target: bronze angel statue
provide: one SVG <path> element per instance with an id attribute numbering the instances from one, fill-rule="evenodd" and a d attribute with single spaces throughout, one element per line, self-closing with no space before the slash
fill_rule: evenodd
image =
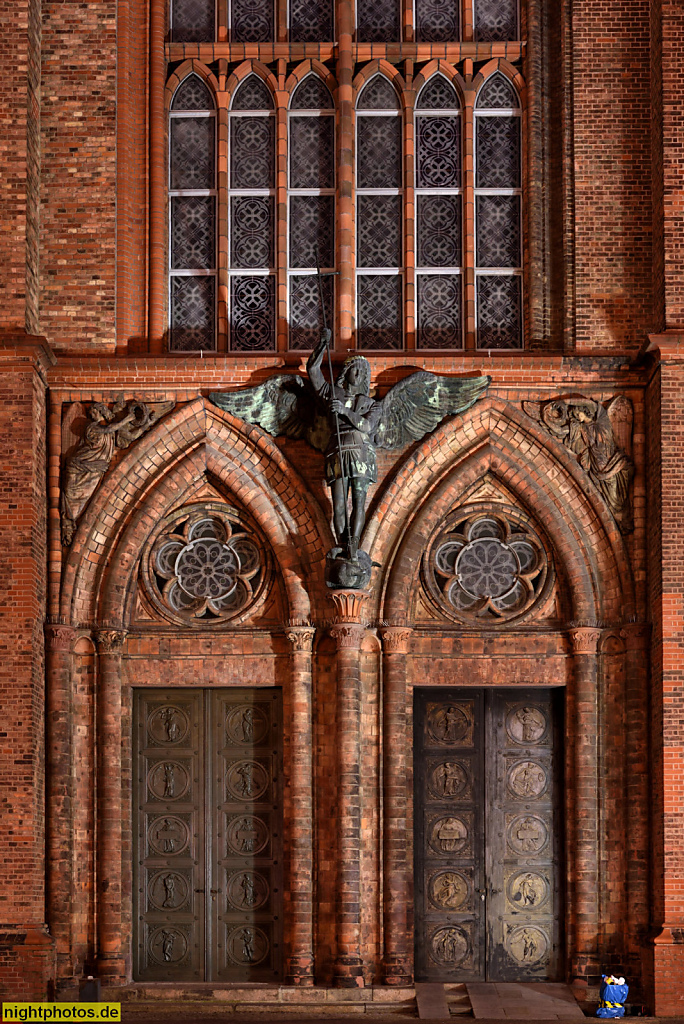
<path id="1" fill-rule="evenodd" d="M 485 393 L 492 379 L 488 376 L 453 379 L 424 371 L 415 372 L 392 387 L 381 401 L 370 397 L 371 370 L 367 359 L 356 354 L 347 359 L 338 377 L 327 382 L 322 369 L 331 334 L 326 328 L 307 362 L 308 380 L 293 374 L 277 375 L 258 386 L 233 392 L 211 393 L 210 401 L 249 423 L 256 423 L 270 434 L 306 439 L 311 445 L 325 453 L 325 476 L 331 491 L 334 531 L 338 545 L 328 555 L 328 586 L 362 588 L 370 578 L 371 558 L 359 547 L 365 522 L 365 507 L 368 488 L 377 481 L 376 449 L 399 449 L 431 432 L 445 417 L 465 411 Z"/>

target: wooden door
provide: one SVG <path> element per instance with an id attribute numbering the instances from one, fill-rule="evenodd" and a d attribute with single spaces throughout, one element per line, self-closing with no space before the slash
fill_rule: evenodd
<path id="1" fill-rule="evenodd" d="M 510 981 L 557 980 L 560 971 L 559 928 L 559 869 L 557 755 L 558 716 L 553 691 L 537 689 L 421 689 L 416 691 L 414 717 L 416 978 L 427 981 Z"/>
<path id="2" fill-rule="evenodd" d="M 282 888 L 281 692 L 256 688 L 209 690 L 203 689 L 136 690 L 134 698 L 134 754 L 136 766 L 134 789 L 134 977 L 141 981 L 208 981 L 261 982 L 278 980 L 281 974 Z"/>

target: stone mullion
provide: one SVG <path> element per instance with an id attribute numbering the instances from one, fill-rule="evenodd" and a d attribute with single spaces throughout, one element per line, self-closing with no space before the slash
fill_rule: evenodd
<path id="1" fill-rule="evenodd" d="M 125 961 L 122 930 L 122 869 L 121 854 L 122 832 L 121 750 L 122 678 L 122 650 L 126 635 L 123 631 L 108 629 L 97 633 L 98 661 L 97 714 L 97 944 L 97 959 L 100 976 L 110 984 L 121 982 L 125 976 Z"/>
<path id="2" fill-rule="evenodd" d="M 229 268 L 228 237 L 229 200 L 228 196 L 229 176 L 228 154 L 229 150 L 229 125 L 228 96 L 225 90 L 226 74 L 221 74 L 220 79 L 221 90 L 216 98 L 217 155 L 216 176 L 217 198 L 217 222 L 218 226 L 217 239 L 216 269 L 217 325 L 217 350 L 226 350 L 228 346 Z"/>
<path id="3" fill-rule="evenodd" d="M 384 984 L 397 986 L 413 984 L 413 969 L 408 936 L 410 870 L 407 858 L 407 756 L 411 747 L 407 734 L 407 703 L 409 690 L 408 667 L 408 653 L 412 630 L 404 627 L 389 627 L 382 630 L 383 654 L 383 858 L 384 869 L 383 892 Z"/>
<path id="4" fill-rule="evenodd" d="M 288 774 L 285 815 L 288 830 L 290 913 L 290 935 L 286 969 L 288 984 L 311 987 L 314 983 L 313 930 L 313 777 L 312 652 L 315 630 L 311 627 L 289 627 L 285 635 L 292 645 L 291 664 L 291 706 Z"/>
<path id="5" fill-rule="evenodd" d="M 574 899 L 575 945 L 572 966 L 574 976 L 589 978 L 600 973 L 598 958 L 599 909 L 599 881 L 598 714 L 598 690 L 599 674 L 598 645 L 601 635 L 599 630 L 591 628 L 580 628 L 572 631 L 574 703 L 574 771 Z"/>
<path id="6" fill-rule="evenodd" d="M 72 931 L 72 918 L 74 890 L 73 877 L 74 808 L 72 742 L 73 731 L 72 680 L 72 651 L 75 634 L 71 627 L 56 625 L 46 625 L 46 747 L 47 767 L 46 806 L 47 811 L 46 856 L 47 918 L 55 944 L 57 963 L 57 992 L 64 991 L 73 980 Z"/>
<path id="7" fill-rule="evenodd" d="M 355 242 L 354 219 L 354 155 L 353 64 L 352 45 L 354 17 L 352 0 L 336 0 L 336 22 L 338 45 L 337 76 L 337 152 L 336 265 L 339 271 L 336 292 L 336 306 L 338 329 L 334 347 L 345 350 L 354 347 L 355 276 Z"/>

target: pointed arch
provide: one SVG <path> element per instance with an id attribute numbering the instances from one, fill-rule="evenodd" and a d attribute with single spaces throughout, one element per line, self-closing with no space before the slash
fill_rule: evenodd
<path id="1" fill-rule="evenodd" d="M 298 85 L 310 74 L 315 74 L 320 78 L 332 94 L 334 102 L 337 98 L 337 80 L 330 70 L 320 61 L 314 58 L 310 58 L 297 65 L 284 83 L 288 106 L 293 94 Z"/>
<path id="2" fill-rule="evenodd" d="M 409 99 L 404 78 L 396 68 L 384 59 L 375 59 L 364 66 L 355 77 L 352 84 L 353 96 L 353 107 L 356 108 L 358 98 L 365 85 L 374 77 L 379 74 L 390 81 L 398 96 L 401 111 L 405 111 L 409 105 Z"/>
<path id="3" fill-rule="evenodd" d="M 457 69 L 444 60 L 433 59 L 426 64 L 415 77 L 413 84 L 414 106 L 422 89 L 432 77 L 437 74 L 441 75 L 455 88 L 462 105 L 465 104 L 466 85 L 463 78 Z"/>
<path id="4" fill-rule="evenodd" d="M 226 104 L 229 109 L 236 91 L 242 83 L 250 74 L 254 74 L 265 83 L 271 93 L 274 110 L 277 106 L 278 83 L 274 74 L 261 62 L 257 60 L 246 60 L 232 71 L 226 83 Z"/>
<path id="5" fill-rule="evenodd" d="M 325 516 L 303 481 L 269 436 L 258 428 L 246 425 L 200 398 L 171 413 L 137 443 L 107 475 L 82 517 L 64 572 L 61 613 L 65 620 L 85 625 L 102 624 L 121 626 L 125 609 L 125 596 L 144 540 L 162 516 L 193 496 L 206 473 L 250 513 L 272 548 L 283 580 L 290 618 L 307 621 L 312 613 L 309 593 L 317 594 L 317 581 L 322 579 L 322 563 L 332 540 Z"/>
<path id="6" fill-rule="evenodd" d="M 522 413 L 499 399 L 489 398 L 480 402 L 459 421 L 442 424 L 406 461 L 379 500 L 364 537 L 364 545 L 372 559 L 386 566 L 382 587 L 380 618 L 395 622 L 408 621 L 410 595 L 426 540 L 444 517 L 487 471 L 499 479 L 546 532 L 570 589 L 573 619 L 582 622 L 620 621 L 635 613 L 632 574 L 624 542 L 603 498 L 571 454 Z"/>
<path id="7" fill-rule="evenodd" d="M 479 69 L 478 73 L 472 79 L 471 87 L 475 97 L 487 79 L 500 72 L 514 86 L 520 101 L 520 106 L 524 111 L 526 104 L 526 83 L 519 71 L 503 58 L 497 58 L 489 61 Z"/>
<path id="8" fill-rule="evenodd" d="M 211 92 L 215 108 L 219 107 L 218 96 L 219 89 L 217 79 L 207 66 L 197 59 L 190 59 L 181 63 L 170 76 L 165 86 L 165 111 L 170 111 L 172 101 L 178 87 L 189 77 L 194 74 L 201 79 Z"/>

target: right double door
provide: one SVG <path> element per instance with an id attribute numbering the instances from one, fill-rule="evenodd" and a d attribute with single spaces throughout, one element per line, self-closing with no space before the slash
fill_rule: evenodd
<path id="1" fill-rule="evenodd" d="M 560 973 L 560 899 L 559 782 L 560 692 L 549 689 L 420 688 L 416 691 L 414 714 L 416 978 L 423 981 L 515 981 L 558 980 Z"/>

